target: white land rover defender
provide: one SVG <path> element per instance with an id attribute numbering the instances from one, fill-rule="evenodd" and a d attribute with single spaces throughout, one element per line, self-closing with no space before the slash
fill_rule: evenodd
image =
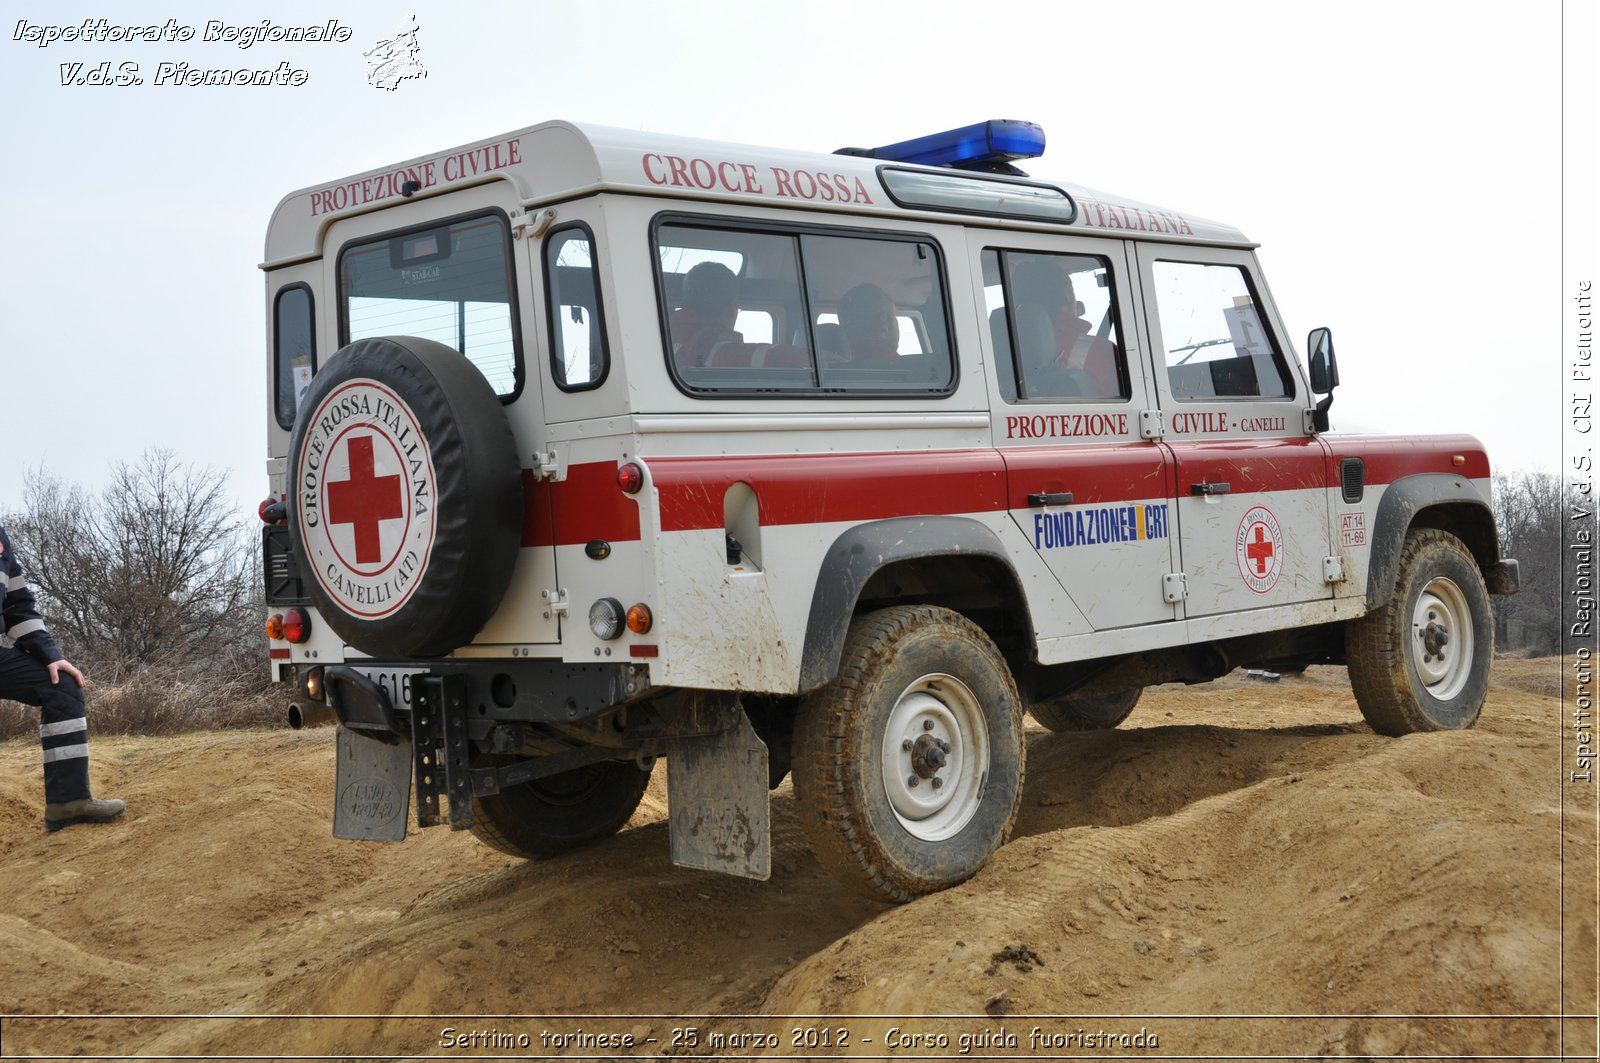
<path id="1" fill-rule="evenodd" d="M 1024 780 L 1023 712 L 1058 732 L 1116 727 L 1151 683 L 1206 681 L 1243 665 L 1286 670 L 1344 661 L 1365 718 L 1384 734 L 1471 726 L 1484 699 L 1494 639 L 1488 594 L 1516 591 L 1517 563 L 1500 557 L 1484 450 L 1475 439 L 1327 435 L 1336 364 L 1328 330 L 1312 332 L 1306 373 L 1287 339 L 1249 241 L 1233 227 L 1022 174 L 1012 162 L 1041 154 L 1043 133 L 1028 122 L 991 122 L 881 148 L 812 155 L 552 122 L 293 193 L 276 210 L 266 240 L 271 498 L 262 506 L 272 668 L 298 688 L 290 723 L 340 722 L 334 832 L 344 838 L 403 839 L 413 792 L 421 825 L 448 822 L 509 853 L 540 858 L 619 830 L 636 808 L 656 758 L 668 758 L 672 860 L 759 879 L 770 872 L 768 792 L 792 771 L 797 806 L 820 862 L 854 890 L 902 901 L 969 878 L 1009 836 Z"/>

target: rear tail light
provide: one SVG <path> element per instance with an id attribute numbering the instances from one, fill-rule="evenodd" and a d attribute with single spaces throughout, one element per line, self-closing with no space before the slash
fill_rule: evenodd
<path id="1" fill-rule="evenodd" d="M 308 640 L 311 632 L 311 623 L 310 616 L 305 610 L 298 608 L 289 608 L 282 616 L 283 637 L 293 644 L 301 644 Z"/>
<path id="2" fill-rule="evenodd" d="M 630 462 L 619 466 L 617 473 L 617 482 L 619 487 L 624 493 L 632 495 L 638 493 L 642 488 L 644 481 L 643 469 L 635 463 Z"/>
<path id="3" fill-rule="evenodd" d="M 589 611 L 589 624 L 592 632 L 598 639 L 609 640 L 617 638 L 621 633 L 624 622 L 624 612 L 621 603 L 613 598 L 601 598 L 594 602 Z"/>
<path id="4" fill-rule="evenodd" d="M 261 502 L 258 508 L 258 515 L 265 524 L 282 524 L 287 522 L 287 506 L 284 500 L 269 497 Z"/>

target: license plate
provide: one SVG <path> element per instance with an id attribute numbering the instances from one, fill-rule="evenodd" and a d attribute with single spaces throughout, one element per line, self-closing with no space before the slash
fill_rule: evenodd
<path id="1" fill-rule="evenodd" d="M 412 696 L 411 683 L 414 676 L 424 674 L 427 670 L 423 668 L 361 668 L 360 670 L 383 690 L 394 708 L 409 711 L 412 704 Z"/>

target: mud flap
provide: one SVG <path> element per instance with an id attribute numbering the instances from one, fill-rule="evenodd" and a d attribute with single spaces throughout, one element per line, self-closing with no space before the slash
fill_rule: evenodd
<path id="1" fill-rule="evenodd" d="M 411 744 L 404 741 L 386 741 L 364 735 L 341 725 L 338 730 L 333 835 L 338 838 L 356 840 L 402 841 L 405 837 L 408 825 L 412 756 Z"/>
<path id="2" fill-rule="evenodd" d="M 719 734 L 672 739 L 667 748 L 671 860 L 675 865 L 763 880 L 769 879 L 771 859 L 767 747 L 756 735 L 743 711 L 738 712 L 736 726 Z"/>

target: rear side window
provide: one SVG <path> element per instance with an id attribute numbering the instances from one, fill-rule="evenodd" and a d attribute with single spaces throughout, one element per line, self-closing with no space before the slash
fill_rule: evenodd
<path id="1" fill-rule="evenodd" d="M 955 373 L 941 261 L 933 242 L 912 236 L 772 230 L 666 223 L 656 227 L 656 267 L 664 330 L 673 376 L 687 392 L 711 395 L 946 394 L 954 387 Z"/>
<path id="2" fill-rule="evenodd" d="M 307 285 L 294 285 L 280 290 L 275 301 L 274 315 L 275 414 L 278 424 L 285 429 L 292 428 L 301 397 L 310 383 L 316 367 L 314 332 L 313 296 Z"/>
<path id="3" fill-rule="evenodd" d="M 1153 265 L 1156 304 L 1172 395 L 1178 399 L 1207 399 L 1215 397 L 1287 397 L 1293 394 L 1284 360 L 1258 311 L 1259 303 L 1243 269 L 1234 265 L 1157 260 Z"/>
<path id="4" fill-rule="evenodd" d="M 1101 256 L 986 249 L 982 257 L 987 315 L 1002 393 L 1008 401 L 1126 401 L 1130 393 L 1125 357 L 1122 349 L 1109 261 Z"/>
<path id="5" fill-rule="evenodd" d="M 585 227 L 576 227 L 557 231 L 548 237 L 545 247 L 545 268 L 550 322 L 552 375 L 558 387 L 566 391 L 586 390 L 599 386 L 607 374 L 609 362 L 591 235 Z"/>
<path id="6" fill-rule="evenodd" d="M 347 246 L 340 256 L 340 285 L 344 342 L 375 336 L 411 336 L 435 340 L 460 352 L 481 371 L 499 396 L 512 396 L 521 388 L 522 362 L 516 330 L 508 224 L 503 215 L 491 214 L 438 224 Z"/>

